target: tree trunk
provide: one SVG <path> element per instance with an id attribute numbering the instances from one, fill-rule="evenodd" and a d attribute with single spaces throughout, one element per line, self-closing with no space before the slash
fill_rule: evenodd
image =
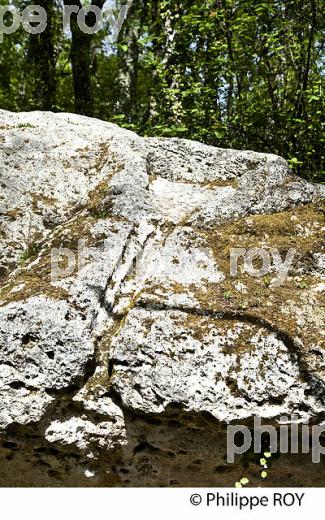
<path id="1" fill-rule="evenodd" d="M 72 41 L 71 44 L 71 60 L 73 79 L 73 85 L 75 101 L 75 107 L 76 113 L 88 116 L 93 116 L 94 112 L 94 104 L 92 88 L 91 73 L 91 51 L 92 35 L 85 34 L 81 32 L 75 20 L 71 22 Z"/>
<path id="2" fill-rule="evenodd" d="M 33 84 L 33 99 L 36 100 L 36 107 L 42 110 L 46 110 L 50 111 L 55 109 L 56 87 L 56 71 L 55 48 L 55 17 L 56 15 L 53 0 L 39 0 L 38 5 L 44 8 L 47 14 L 47 25 L 45 31 L 39 34 L 31 34 L 29 39 L 28 60 L 32 64 Z"/>
<path id="3" fill-rule="evenodd" d="M 72 37 L 70 54 L 73 78 L 73 84 L 75 103 L 75 107 L 76 113 L 92 117 L 94 114 L 94 104 L 92 84 L 92 61 L 93 55 L 92 44 L 94 35 L 84 33 L 79 27 L 77 21 L 77 13 L 72 13 L 70 19 L 70 24 Z M 94 27 L 96 20 L 94 12 L 89 12 L 85 18 L 86 25 L 90 27 Z M 65 6 L 77 6 L 79 10 L 83 7 L 79 0 L 64 0 Z M 94 0 L 90 3 L 102 9 L 105 0 Z"/>

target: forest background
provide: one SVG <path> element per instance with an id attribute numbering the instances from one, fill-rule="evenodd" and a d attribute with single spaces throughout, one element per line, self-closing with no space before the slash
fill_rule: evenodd
<path id="1" fill-rule="evenodd" d="M 324 5 L 322 0 L 258 0 L 134 0 L 116 41 L 112 41 L 109 22 L 96 34 L 85 34 L 77 24 L 77 15 L 71 15 L 71 30 L 63 31 L 63 6 L 83 6 L 79 0 L 0 0 L 2 7 L 9 3 L 21 12 L 27 5 L 38 4 L 47 12 L 47 29 L 39 34 L 29 34 L 22 26 L 12 34 L 4 36 L 0 48 L 0 108 L 13 111 L 44 110 L 58 112 L 73 112 L 113 122 L 147 136 L 163 136 L 193 139 L 215 146 L 274 153 L 284 156 L 297 174 L 314 181 L 325 182 L 324 163 Z M 91 5 L 104 9 L 104 0 L 91 0 Z M 90 12 L 85 19 L 90 27 L 94 25 L 94 14 Z M 113 2 L 117 13 L 126 0 Z M 12 14 L 6 13 L 5 22 L 10 25 Z"/>

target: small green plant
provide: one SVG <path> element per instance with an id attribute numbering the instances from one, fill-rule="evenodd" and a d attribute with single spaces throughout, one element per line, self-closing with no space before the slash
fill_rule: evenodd
<path id="1" fill-rule="evenodd" d="M 19 258 L 19 262 L 20 264 L 24 264 L 27 260 L 32 258 L 36 256 L 38 253 L 40 248 L 38 244 L 34 242 L 27 246 L 27 247 L 20 256 Z"/>
<path id="2" fill-rule="evenodd" d="M 37 243 L 35 239 L 36 237 L 35 233 L 33 233 L 32 226 L 32 217 L 30 213 L 29 216 L 29 222 L 26 234 L 26 249 L 23 251 L 18 260 L 19 264 L 24 264 L 28 259 L 32 258 L 37 255 L 40 249 L 40 244 Z"/>
<path id="3" fill-rule="evenodd" d="M 298 287 L 301 289 L 306 289 L 310 286 L 309 285 L 306 281 L 303 281 L 298 283 Z"/>
<path id="4" fill-rule="evenodd" d="M 260 454 L 255 454 L 253 450 L 251 449 L 242 455 L 242 465 L 244 469 L 243 473 L 240 478 L 235 484 L 235 488 L 241 488 L 248 485 L 251 482 L 245 474 L 251 464 L 259 466 L 260 477 L 264 480 L 268 477 L 268 470 L 272 460 L 272 452 L 263 450 Z M 275 458 L 277 458 L 278 454 L 274 454 Z"/>
<path id="5" fill-rule="evenodd" d="M 224 293 L 224 297 L 226 300 L 230 300 L 231 298 L 231 293 L 229 291 L 225 291 Z"/>
<path id="6" fill-rule="evenodd" d="M 242 477 L 239 481 L 235 483 L 235 487 L 237 488 L 241 488 L 250 483 L 249 479 L 246 477 Z"/>
<path id="7" fill-rule="evenodd" d="M 266 479 L 268 476 L 268 472 L 265 470 L 268 469 L 268 460 L 270 460 L 272 456 L 273 455 L 269 452 L 264 452 L 263 457 L 259 460 L 262 470 L 260 475 L 262 479 Z"/>
<path id="8" fill-rule="evenodd" d="M 109 217 L 110 215 L 111 217 L 111 212 L 108 210 L 104 208 L 99 209 L 97 208 L 93 208 L 89 210 L 90 217 L 91 216 L 97 219 L 104 219 Z"/>
<path id="9" fill-rule="evenodd" d="M 264 285 L 267 287 L 270 287 L 272 280 L 272 279 L 269 275 L 265 275 L 263 278 Z"/>
<path id="10" fill-rule="evenodd" d="M 33 125 L 28 123 L 20 123 L 22 124 L 18 124 L 17 127 L 18 128 L 37 128 Z"/>

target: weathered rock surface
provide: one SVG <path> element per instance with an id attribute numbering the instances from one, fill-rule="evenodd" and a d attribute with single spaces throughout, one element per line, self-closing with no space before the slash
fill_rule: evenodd
<path id="1" fill-rule="evenodd" d="M 146 139 L 107 123 L 70 114 L 32 113 L 16 114 L 0 111 L 0 425 L 2 444 L 0 450 L 0 485 L 100 486 L 231 486 L 242 476 L 244 459 L 239 456 L 233 465 L 226 462 L 226 426 L 233 423 L 251 426 L 256 415 L 268 424 L 278 425 L 280 417 L 286 416 L 291 422 L 321 424 L 325 413 L 325 349 L 322 328 L 324 305 L 324 189 L 293 176 L 285 160 L 273 155 L 219 149 L 180 139 Z M 276 456 L 265 485 L 325 485 L 325 464 L 313 465 L 310 454 Z M 257 277 L 258 259 L 249 268 L 240 257 L 236 277 L 230 272 L 233 250 L 239 248 L 248 253 L 261 247 L 269 262 L 265 271 Z M 254 485 L 263 485 L 258 464 L 252 461 L 245 471 Z M 291 250 L 293 255 L 283 276 L 278 272 Z"/>

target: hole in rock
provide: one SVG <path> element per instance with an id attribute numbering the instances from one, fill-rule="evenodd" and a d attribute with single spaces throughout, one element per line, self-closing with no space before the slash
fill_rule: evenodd
<path id="1" fill-rule="evenodd" d="M 37 341 L 38 339 L 36 335 L 32 333 L 28 333 L 24 335 L 23 336 L 21 341 L 22 343 L 22 345 L 26 346 Z"/>
<path id="2" fill-rule="evenodd" d="M 3 448 L 10 449 L 18 448 L 18 445 L 14 442 L 8 441 L 6 441 L 2 444 Z"/>
<path id="3" fill-rule="evenodd" d="M 23 383 L 19 381 L 14 381 L 9 384 L 10 388 L 17 390 L 18 390 L 25 387 L 24 383 Z"/>

